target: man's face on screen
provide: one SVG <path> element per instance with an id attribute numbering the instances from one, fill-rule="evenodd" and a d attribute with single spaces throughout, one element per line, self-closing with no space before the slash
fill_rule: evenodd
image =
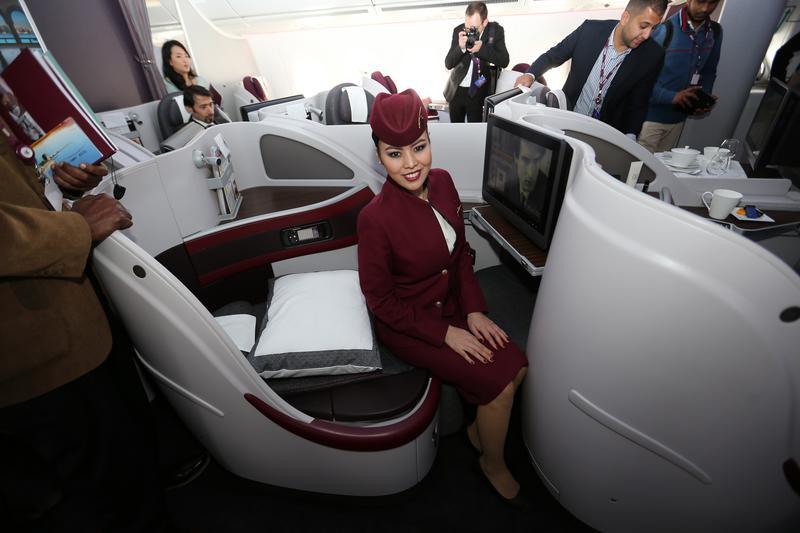
<path id="1" fill-rule="evenodd" d="M 539 173 L 541 161 L 544 155 L 544 150 L 527 142 L 520 142 L 519 152 L 515 156 L 515 167 L 520 189 L 520 193 L 523 197 L 527 197 L 533 190 L 537 180 Z"/>

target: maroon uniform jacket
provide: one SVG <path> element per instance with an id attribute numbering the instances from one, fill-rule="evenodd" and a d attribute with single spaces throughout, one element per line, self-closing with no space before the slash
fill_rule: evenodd
<path id="1" fill-rule="evenodd" d="M 461 323 L 469 312 L 486 312 L 486 302 L 472 270 L 472 259 L 465 237 L 462 207 L 450 175 L 442 169 L 431 169 L 427 179 L 428 202 L 416 197 L 388 178 L 380 193 L 361 211 L 358 222 L 360 283 L 369 307 L 377 319 L 378 335 L 384 327 L 415 337 L 435 346 L 442 346 L 451 316 Z M 436 209 L 454 229 L 457 237 L 453 252 L 449 253 L 443 234 L 432 208 Z"/>

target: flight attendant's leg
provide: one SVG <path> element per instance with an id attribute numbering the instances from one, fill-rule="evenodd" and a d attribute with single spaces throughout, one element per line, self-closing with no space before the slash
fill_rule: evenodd
<path id="1" fill-rule="evenodd" d="M 468 429 L 468 434 L 473 444 L 482 451 L 480 462 L 481 467 L 485 475 L 500 494 L 507 499 L 513 498 L 518 494 L 520 486 L 509 470 L 505 462 L 504 453 L 510 415 L 516 390 L 526 375 L 527 368 L 523 367 L 519 371 L 512 382 L 507 385 L 494 400 L 487 404 L 478 406 L 476 420 Z"/>

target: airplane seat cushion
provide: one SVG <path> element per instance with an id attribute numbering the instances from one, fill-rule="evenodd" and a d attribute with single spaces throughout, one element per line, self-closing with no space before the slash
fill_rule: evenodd
<path id="1" fill-rule="evenodd" d="M 511 70 L 522 73 L 526 73 L 530 67 L 530 63 L 518 63 L 513 66 Z"/>
<path id="2" fill-rule="evenodd" d="M 381 370 L 369 373 L 289 378 L 271 378 L 265 380 L 271 388 L 292 406 L 313 417 L 326 420 L 353 421 L 371 421 L 389 419 L 413 408 L 425 392 L 429 376 L 426 370 L 416 369 L 398 359 L 386 347 L 380 347 Z M 216 318 L 234 316 L 253 315 L 258 325 L 266 319 L 267 302 L 253 304 L 243 301 L 234 301 L 212 312 Z M 242 350 L 244 356 L 248 356 L 248 351 Z"/>
<path id="3" fill-rule="evenodd" d="M 334 87 L 327 94 L 324 113 L 325 123 L 329 125 L 338 125 L 368 123 L 374 101 L 374 96 L 368 92 L 352 83 L 344 83 Z"/>

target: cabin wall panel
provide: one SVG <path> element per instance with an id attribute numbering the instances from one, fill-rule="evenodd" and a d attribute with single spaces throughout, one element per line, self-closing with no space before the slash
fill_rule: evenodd
<path id="1" fill-rule="evenodd" d="M 229 115 L 236 117 L 234 94 L 241 85 L 242 78 L 247 75 L 256 76 L 260 75 L 257 64 L 245 39 L 224 33 L 197 11 L 193 4 L 187 0 L 177 0 L 176 4 L 186 37 L 186 43 L 192 56 L 197 72 L 207 79 L 222 95 L 222 103 Z"/>
<path id="2" fill-rule="evenodd" d="M 99 112 L 142 104 L 150 99 L 150 94 L 144 79 L 140 65 L 134 60 L 135 52 L 129 32 L 118 3 L 105 0 L 82 0 L 78 3 L 59 0 L 26 0 L 26 5 L 48 48 L 94 111 Z"/>

